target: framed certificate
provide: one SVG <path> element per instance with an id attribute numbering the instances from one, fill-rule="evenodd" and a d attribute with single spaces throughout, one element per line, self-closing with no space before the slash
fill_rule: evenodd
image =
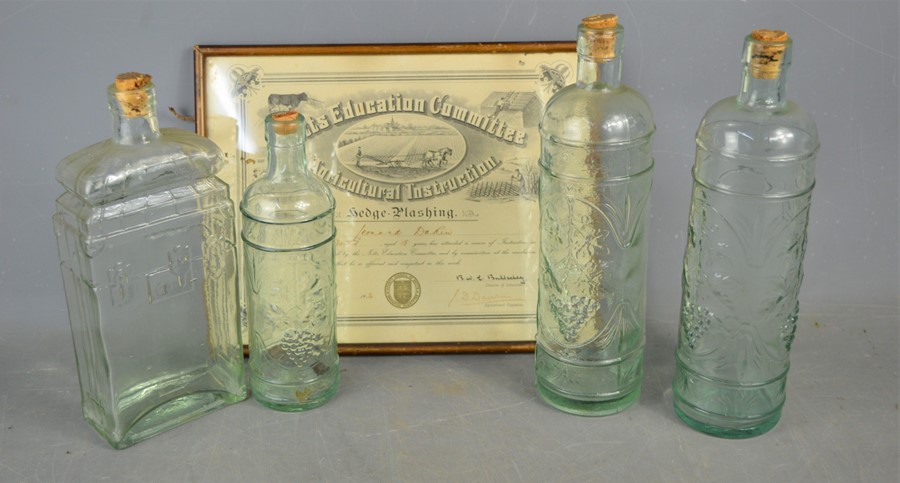
<path id="1" fill-rule="evenodd" d="M 537 188 L 540 145 L 538 126 L 543 106 L 554 93 L 574 80 L 576 58 L 574 42 L 546 43 L 403 45 L 289 46 L 196 46 L 195 55 L 197 131 L 219 144 L 226 156 L 226 166 L 218 175 L 230 184 L 236 207 L 247 184 L 266 172 L 265 116 L 273 111 L 298 110 L 307 120 L 308 169 L 330 186 L 336 200 L 336 261 L 338 297 L 338 336 L 341 354 L 533 351 L 539 258 Z"/>

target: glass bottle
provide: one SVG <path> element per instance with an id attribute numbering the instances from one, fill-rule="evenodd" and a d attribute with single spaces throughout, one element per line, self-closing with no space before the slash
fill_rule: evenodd
<path id="1" fill-rule="evenodd" d="M 586 17 L 579 26 L 577 83 L 561 90 L 548 101 L 540 126 L 542 141 L 540 189 L 541 257 L 537 319 L 536 378 L 538 393 L 549 405 L 573 414 L 597 416 L 619 413 L 637 401 L 640 393 L 645 332 L 645 288 L 647 253 L 645 234 L 653 163 L 650 140 L 655 128 L 649 106 L 640 93 L 620 83 L 623 30 L 614 14 Z"/>
<path id="2" fill-rule="evenodd" d="M 696 430 L 727 438 L 746 438 L 766 432 L 778 422 L 784 401 L 789 352 L 795 333 L 811 193 L 814 183 L 814 161 L 818 148 L 816 124 L 804 110 L 785 98 L 786 73 L 791 59 L 791 39 L 782 31 L 758 30 L 746 37 L 743 52 L 743 77 L 739 95 L 718 102 L 709 109 L 698 128 L 693 176 L 694 180 L 683 275 L 683 291 L 674 383 L 674 408 L 679 417 Z"/>
<path id="3" fill-rule="evenodd" d="M 238 316 L 233 206 L 225 183 L 214 176 L 224 162 L 220 149 L 210 141 L 188 131 L 158 128 L 154 87 L 148 75 L 128 73 L 119 75 L 108 90 L 114 137 L 66 157 L 57 167 L 56 178 L 67 190 L 58 200 L 54 222 L 76 356 L 84 417 L 115 449 L 124 448 L 215 409 L 247 398 Z"/>
<path id="4" fill-rule="evenodd" d="M 305 119 L 295 111 L 270 114 L 265 121 L 268 150 L 268 173 L 246 188 L 242 202 L 244 253 L 250 337 L 250 382 L 254 398 L 263 406 L 284 411 L 300 411 L 318 407 L 333 398 L 339 386 L 339 363 L 336 339 L 335 248 L 334 199 L 326 185 L 308 173 L 305 154 Z"/>

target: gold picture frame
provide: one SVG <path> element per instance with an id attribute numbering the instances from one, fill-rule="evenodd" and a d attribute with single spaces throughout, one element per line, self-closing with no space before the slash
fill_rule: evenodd
<path id="1" fill-rule="evenodd" d="M 539 119 L 544 105 L 553 93 L 574 81 L 576 57 L 574 42 L 267 46 L 195 46 L 196 132 L 217 142 L 226 154 L 226 165 L 218 175 L 231 185 L 236 208 L 246 185 L 265 171 L 264 115 L 276 110 L 297 109 L 307 118 L 307 149 L 309 170 L 329 184 L 336 199 L 338 307 L 338 337 L 340 354 L 388 354 L 526 352 L 534 350 L 538 257 L 537 162 L 540 155 Z"/>

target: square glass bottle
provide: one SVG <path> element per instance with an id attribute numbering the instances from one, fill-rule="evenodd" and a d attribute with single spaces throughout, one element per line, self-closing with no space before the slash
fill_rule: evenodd
<path id="1" fill-rule="evenodd" d="M 57 212 L 53 217 L 78 369 L 84 418 L 116 449 L 124 448 L 218 408 L 247 398 L 236 289 L 236 254 L 233 224 L 234 211 L 226 184 L 213 175 L 222 165 L 222 153 L 214 143 L 188 131 L 159 128 L 155 110 L 155 91 L 148 75 L 129 73 L 119 75 L 108 90 L 114 137 L 66 157 L 57 167 L 57 178 L 67 191 L 57 199 Z"/>

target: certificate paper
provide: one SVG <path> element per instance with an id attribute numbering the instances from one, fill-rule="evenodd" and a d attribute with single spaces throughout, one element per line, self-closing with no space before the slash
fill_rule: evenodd
<path id="1" fill-rule="evenodd" d="M 227 165 L 218 175 L 231 185 L 236 206 L 248 184 L 267 171 L 263 120 L 271 111 L 298 110 L 307 120 L 307 168 L 330 187 L 335 199 L 338 339 L 343 349 L 366 346 L 376 352 L 452 350 L 453 344 L 478 350 L 528 350 L 534 338 L 539 260 L 537 187 L 540 146 L 538 127 L 544 103 L 557 91 L 574 80 L 575 44 L 487 44 L 302 47 L 197 47 L 198 131 L 214 140 L 226 152 Z"/>

